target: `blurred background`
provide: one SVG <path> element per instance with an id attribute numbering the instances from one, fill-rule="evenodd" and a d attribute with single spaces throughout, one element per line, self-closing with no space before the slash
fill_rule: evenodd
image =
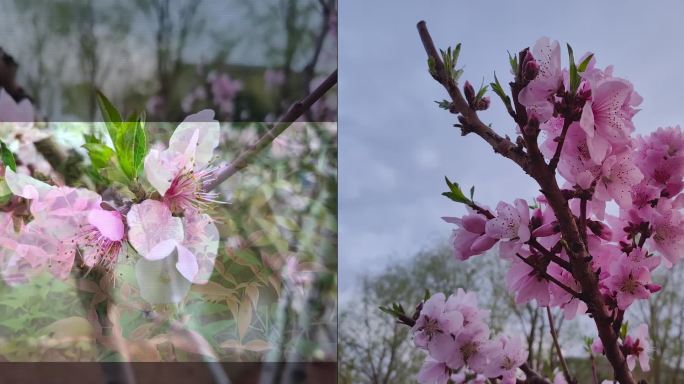
<path id="1" fill-rule="evenodd" d="M 451 293 L 459 286 L 480 293 L 480 304 L 492 310 L 492 328 L 524 333 L 530 352 L 530 365 L 548 374 L 557 364 L 552 353 L 545 311 L 526 306 L 516 307 L 506 292 L 502 277 L 506 268 L 494 253 L 459 263 L 450 256 L 448 240 L 453 225 L 442 222 L 441 216 L 461 216 L 465 208 L 440 195 L 445 190 L 444 175 L 468 189 L 475 185 L 475 200 L 492 208 L 499 200 L 530 199 L 539 194 L 534 183 L 511 162 L 492 153 L 491 148 L 476 136 L 461 137 L 454 116 L 438 108 L 434 101 L 445 99 L 445 90 L 428 75 L 425 53 L 416 29 L 417 21 L 425 20 L 438 49 L 462 43 L 459 66 L 464 67 L 463 81 L 468 80 L 475 86 L 493 81 L 495 72 L 502 83 L 509 81 L 508 51 L 512 53 L 531 46 L 543 35 L 571 45 L 578 56 L 587 51 L 594 52 L 599 67 L 614 65 L 614 75 L 628 79 L 645 99 L 634 119 L 638 134 L 646 134 L 659 127 L 681 124 L 684 83 L 680 64 L 684 58 L 684 43 L 679 37 L 683 5 L 673 0 L 646 5 L 638 0 L 560 3 L 537 0 L 521 2 L 471 2 L 439 1 L 424 3 L 382 1 L 368 2 L 346 2 L 340 5 L 340 141 L 340 188 L 339 193 L 340 259 L 340 381 L 344 383 L 412 383 L 423 356 L 412 349 L 406 330 L 394 325 L 391 318 L 376 308 L 396 301 L 411 309 L 423 296 L 424 288 Z M 653 346 L 651 372 L 643 376 L 650 383 L 677 383 L 682 381 L 682 331 L 684 327 L 681 270 L 658 274 L 664 290 L 628 313 L 630 325 L 648 319 Z M 589 382 L 590 362 L 583 338 L 595 336 L 590 319 L 563 321 L 555 313 L 566 358 L 570 356 L 580 383 Z M 515 135 L 515 126 L 494 95 L 491 108 L 479 115 L 500 134 Z M 567 56 L 562 49 L 562 61 L 567 64 Z M 605 368 L 602 356 L 596 363 Z"/>
<path id="2" fill-rule="evenodd" d="M 183 117 L 209 107 L 221 123 L 221 140 L 215 165 L 228 162 L 257 140 L 290 105 L 310 92 L 337 67 L 337 2 L 333 0 L 284 0 L 248 1 L 180 0 L 26 1 L 1 0 L 0 5 L 1 88 L 17 102 L 30 100 L 44 134 L 33 142 L 41 160 L 50 163 L 45 172 L 29 167 L 34 176 L 77 187 L 88 187 L 105 194 L 106 183 L 100 185 L 83 148 L 83 135 L 103 133 L 95 95 L 98 89 L 126 116 L 146 110 L 149 147 L 162 147 Z M 132 361 L 251 361 L 328 362 L 336 360 L 337 302 L 337 97 L 335 87 L 245 169 L 219 187 L 220 199 L 229 203 L 215 206 L 210 214 L 217 223 L 221 239 L 214 272 L 208 285 L 194 285 L 178 306 L 152 306 L 140 299 L 132 261 L 124 260 L 117 268 L 116 297 L 120 305 L 107 315 L 130 348 Z M 102 343 L 92 325 L 104 293 L 93 281 L 77 277 L 62 282 L 46 275 L 21 286 L 0 286 L 0 361 L 118 361 L 123 358 L 110 346 Z M 156 324 L 147 317 L 152 308 L 164 318 L 182 322 L 183 330 Z"/>

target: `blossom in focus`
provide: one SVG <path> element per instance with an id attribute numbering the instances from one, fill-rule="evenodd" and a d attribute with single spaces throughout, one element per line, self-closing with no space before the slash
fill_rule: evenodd
<path id="1" fill-rule="evenodd" d="M 526 107 L 528 114 L 536 116 L 540 122 L 544 122 L 552 116 L 554 108 L 554 95 L 562 83 L 562 72 L 560 62 L 560 44 L 556 41 L 552 41 L 546 37 L 542 37 L 536 43 L 532 51 L 533 59 L 538 67 L 538 73 L 520 93 L 519 98 L 521 104 Z M 519 63 L 523 65 L 527 63 Z"/>
<path id="2" fill-rule="evenodd" d="M 442 217 L 444 221 L 457 225 L 459 227 L 453 230 L 451 241 L 453 246 L 454 256 L 457 260 L 466 260 L 472 256 L 480 254 L 488 250 L 494 246 L 498 240 L 495 238 L 485 234 L 486 218 L 470 209 L 469 213 L 461 218 L 451 217 Z"/>
<path id="3" fill-rule="evenodd" d="M 146 200 L 141 203 L 133 205 L 127 215 L 127 220 L 129 228 L 128 237 L 130 243 L 141 256 L 150 261 L 161 260 L 173 255 L 177 257 L 175 266 L 180 274 L 187 280 L 191 282 L 197 282 L 198 274 L 202 283 L 207 281 L 207 268 L 210 273 L 218 246 L 217 236 L 218 232 L 212 221 L 206 217 L 198 218 L 181 218 L 172 216 L 171 210 L 164 203 L 154 200 Z M 211 248 L 205 249 L 203 237 L 215 240 L 210 242 Z M 204 262 L 203 273 L 200 275 L 200 262 L 204 258 Z"/>
<path id="4" fill-rule="evenodd" d="M 175 212 L 197 210 L 215 200 L 216 194 L 203 191 L 204 183 L 210 180 L 213 174 L 209 164 L 212 159 L 214 149 L 219 145 L 219 124 L 214 118 L 214 113 L 210 110 L 204 110 L 198 113 L 188 116 L 175 130 L 170 139 L 168 149 L 163 150 L 151 149 L 144 161 L 144 168 L 147 179 L 150 183 L 162 197 L 164 202 Z"/>
<path id="5" fill-rule="evenodd" d="M 444 361 L 451 354 L 453 340 L 451 334 L 456 331 L 462 326 L 463 318 L 461 314 L 455 311 L 449 312 L 444 311 L 446 298 L 444 294 L 440 293 L 434 295 L 423 304 L 419 317 L 412 328 L 412 332 L 414 343 L 417 347 L 423 348 L 428 350 L 431 356 L 439 360 Z"/>
<path id="6" fill-rule="evenodd" d="M 503 384 L 516 384 L 516 371 L 519 366 L 526 362 L 528 353 L 525 349 L 523 341 L 520 337 L 509 337 L 502 335 L 499 338 L 493 341 L 489 348 L 492 354 L 488 357 L 492 360 L 488 363 L 488 368 L 486 375 L 490 377 L 496 377 L 501 376 Z"/>

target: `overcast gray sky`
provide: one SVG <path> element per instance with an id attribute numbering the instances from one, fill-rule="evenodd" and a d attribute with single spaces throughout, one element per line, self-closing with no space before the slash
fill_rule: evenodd
<path id="1" fill-rule="evenodd" d="M 439 195 L 445 190 L 444 175 L 468 187 L 476 185 L 476 200 L 493 207 L 500 200 L 512 201 L 516 197 L 530 198 L 536 195 L 534 184 L 511 163 L 496 156 L 477 136 L 462 137 L 452 125 L 456 117 L 436 107 L 434 100 L 445 99 L 445 91 L 427 74 L 426 57 L 414 26 L 424 18 L 438 48 L 463 43 L 460 63 L 465 66 L 464 78 L 477 85 L 484 79 L 488 83 L 496 71 L 502 83 L 509 78 L 506 50 L 516 52 L 544 36 L 571 44 L 578 55 L 588 51 L 594 52 L 599 66 L 614 65 L 616 76 L 628 78 L 644 98 L 641 112 L 634 118 L 638 133 L 646 133 L 660 126 L 684 123 L 684 36 L 682 22 L 684 3 L 673 1 L 650 3 L 639 1 L 489 1 L 469 2 L 455 1 L 340 1 L 339 67 L 340 71 L 339 101 L 340 111 L 339 212 L 340 234 L 339 270 L 341 301 L 349 298 L 356 279 L 362 274 L 409 257 L 417 251 L 449 236 L 452 227 L 440 220 L 442 215 L 461 215 L 465 209 Z M 484 121 L 491 122 L 499 133 L 514 135 L 514 125 L 493 95 L 493 107 L 481 115 Z M 563 50 L 563 64 L 568 64 Z"/>

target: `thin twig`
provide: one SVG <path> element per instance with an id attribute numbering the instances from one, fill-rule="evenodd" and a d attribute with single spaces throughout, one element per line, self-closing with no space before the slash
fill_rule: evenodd
<path id="1" fill-rule="evenodd" d="M 546 279 L 554 283 L 576 298 L 582 300 L 581 294 L 575 291 L 552 276 L 545 271 L 539 268 L 531 262 L 524 257 L 518 253 L 515 254 L 523 261 L 529 266 L 539 273 Z"/>
<path id="2" fill-rule="evenodd" d="M 547 314 L 549 323 L 550 331 L 557 354 L 560 361 L 562 370 L 565 378 L 568 383 L 572 383 L 575 382 L 571 376 L 566 362 L 564 358 L 558 341 L 558 337 L 550 307 L 547 306 L 546 309 Z"/>
<path id="3" fill-rule="evenodd" d="M 277 137 L 282 133 L 295 121 L 300 117 L 317 101 L 330 89 L 337 84 L 337 69 L 332 74 L 327 77 L 314 91 L 304 98 L 294 103 L 288 110 L 273 126 L 268 132 L 258 139 L 256 143 L 251 145 L 234 160 L 229 164 L 217 170 L 213 179 L 204 185 L 204 189 L 208 191 L 212 190 L 233 175 L 248 165 L 253 158 L 257 154 L 266 147 Z"/>
<path id="4" fill-rule="evenodd" d="M 571 273 L 571 266 L 569 262 L 556 255 L 542 246 L 542 245 L 535 240 L 531 240 L 527 243 L 543 255 L 563 268 Z"/>
<path id="5" fill-rule="evenodd" d="M 560 135 L 558 138 L 557 147 L 553 156 L 549 163 L 550 170 L 555 172 L 555 170 L 560 159 L 560 157 L 568 129 L 572 122 L 573 119 L 565 118 L 563 127 Z"/>
<path id="6" fill-rule="evenodd" d="M 605 354 L 611 364 L 616 378 L 622 384 L 637 384 L 626 364 L 626 359 L 620 348 L 617 335 L 612 328 L 612 319 L 604 299 L 599 290 L 597 277 L 590 262 L 589 253 L 583 241 L 577 223 L 557 182 L 555 172 L 550 169 L 541 155 L 536 142 L 539 127 L 518 116 L 519 122 L 526 122 L 525 142 L 527 147 L 527 154 L 523 149 L 516 146 L 510 139 L 501 137 L 488 126 L 481 122 L 475 111 L 471 109 L 455 83 L 454 79 L 450 78 L 441 59 L 438 54 L 424 21 L 420 21 L 417 26 L 420 37 L 430 62 L 434 64 L 432 74 L 434 79 L 444 86 L 452 100 L 452 110 L 458 112 L 463 134 L 474 132 L 485 140 L 495 151 L 512 160 L 516 163 L 539 184 L 540 189 L 547 199 L 559 222 L 562 239 L 566 242 L 573 276 L 580 286 L 584 300 L 592 314 L 600 338 L 604 346 Z"/>

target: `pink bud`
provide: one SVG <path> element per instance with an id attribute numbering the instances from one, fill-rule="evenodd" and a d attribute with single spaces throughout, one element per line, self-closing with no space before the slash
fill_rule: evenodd
<path id="1" fill-rule="evenodd" d="M 537 60 L 532 59 L 532 60 L 526 62 L 523 67 L 523 78 L 528 81 L 534 80 L 538 75 L 540 69 L 539 64 L 535 61 Z"/>
<path id="2" fill-rule="evenodd" d="M 471 246 L 471 251 L 477 254 L 484 252 L 492 248 L 496 244 L 498 240 L 490 237 L 486 235 L 482 235 L 475 240 Z"/>
<path id="3" fill-rule="evenodd" d="M 464 86 L 464 95 L 468 103 L 472 105 L 475 99 L 476 94 L 474 89 L 472 85 L 469 81 L 466 80 Z"/>
<path id="4" fill-rule="evenodd" d="M 592 232 L 593 233 L 598 236 L 602 239 L 608 241 L 612 239 L 613 235 L 612 230 L 607 226 L 602 223 L 597 221 L 589 220 L 587 225 Z"/>
<path id="5" fill-rule="evenodd" d="M 547 237 L 555 234 L 559 232 L 560 230 L 558 221 L 555 221 L 542 225 L 534 230 L 532 233 L 532 237 Z"/>
<path id="6" fill-rule="evenodd" d="M 662 288 L 660 285 L 651 283 L 650 284 L 646 284 L 646 289 L 648 289 L 651 293 L 655 293 L 661 290 Z"/>
<path id="7" fill-rule="evenodd" d="M 597 339 L 594 339 L 591 345 L 591 349 L 593 353 L 598 354 L 603 354 L 604 352 L 603 346 L 601 341 L 599 338 L 595 338 Z"/>

